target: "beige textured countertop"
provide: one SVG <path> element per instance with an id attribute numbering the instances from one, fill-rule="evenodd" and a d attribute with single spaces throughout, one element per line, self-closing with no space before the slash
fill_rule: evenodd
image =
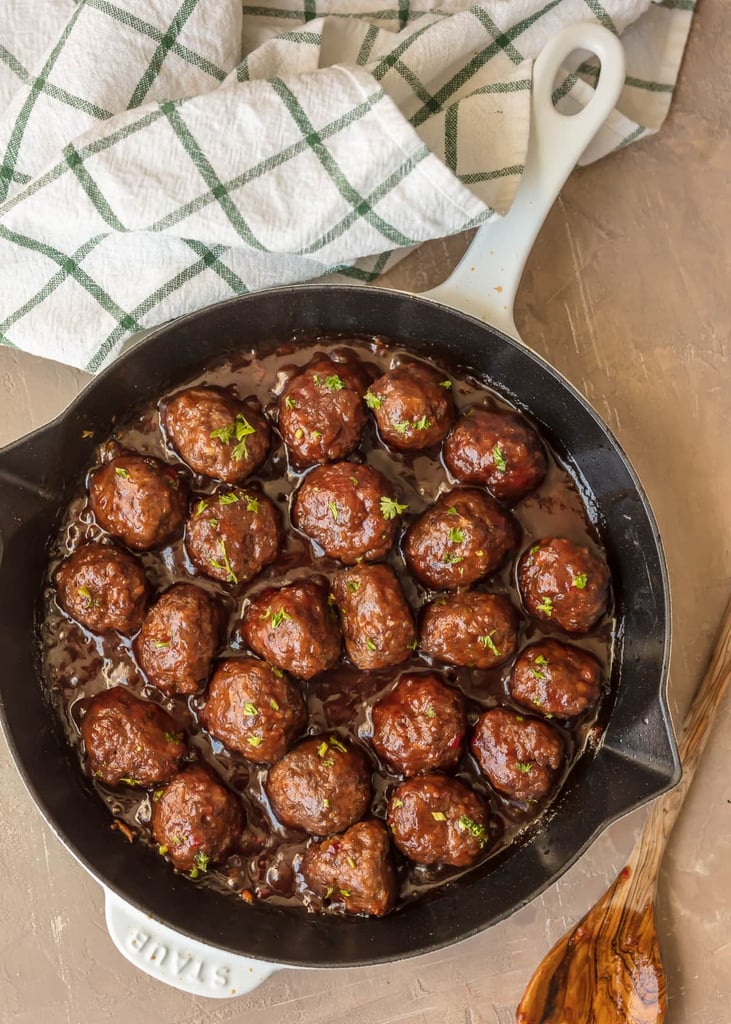
<path id="1" fill-rule="evenodd" d="M 731 356 L 728 343 L 731 144 L 728 133 L 731 86 L 728 74 L 731 9 L 720 0 L 701 0 L 673 110 L 661 134 L 574 175 L 554 208 L 531 257 L 522 286 L 516 319 L 525 339 L 578 386 L 614 430 L 642 478 L 658 518 L 669 561 L 675 611 L 670 701 L 677 722 L 699 677 L 728 594 L 731 571 Z M 393 1024 L 513 1024 L 515 1006 L 535 965 L 564 930 L 584 913 L 621 866 L 645 813 L 640 811 L 612 827 L 556 886 L 508 921 L 447 951 L 388 966 L 323 972 L 282 971 L 249 996 L 220 1003 L 185 996 L 132 969 L 113 948 L 104 928 L 102 891 L 52 837 L 26 793 L 0 740 L 0 1021 L 4 1024 L 169 1024 L 300 1024 Z M 731 702 L 725 701 L 700 772 L 666 856 L 659 897 L 659 923 L 669 983 L 668 1024 L 724 1024 L 731 1019 Z M 0 348 L 0 445 L 48 420 L 67 404 L 85 380 L 81 373 Z M 443 278 L 465 246 L 462 238 L 428 245 L 389 276 L 390 284 L 419 291 Z"/>

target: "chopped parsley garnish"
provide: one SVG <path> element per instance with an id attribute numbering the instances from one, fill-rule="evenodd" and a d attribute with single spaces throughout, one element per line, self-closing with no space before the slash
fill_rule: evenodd
<path id="1" fill-rule="evenodd" d="M 194 864 L 189 873 L 191 878 L 197 878 L 201 872 L 205 873 L 207 870 L 210 858 L 203 851 L 199 851 L 194 858 Z"/>
<path id="2" fill-rule="evenodd" d="M 128 471 L 122 467 L 115 467 L 115 474 L 120 477 L 124 479 L 130 479 L 130 475 Z"/>
<path id="3" fill-rule="evenodd" d="M 167 854 L 169 850 L 169 849 L 168 845 L 162 844 L 158 847 L 158 851 L 159 855 L 163 856 Z"/>
<path id="4" fill-rule="evenodd" d="M 351 580 L 346 583 L 347 590 L 352 593 L 357 592 L 360 587 L 360 582 L 353 580 Z"/>
<path id="5" fill-rule="evenodd" d="M 426 430 L 430 427 L 431 423 L 429 419 L 424 415 L 419 420 L 414 423 L 414 428 L 418 431 L 422 431 Z"/>
<path id="6" fill-rule="evenodd" d="M 316 386 L 318 387 L 322 387 L 323 385 L 323 380 L 318 374 L 314 374 L 313 376 L 313 380 Z"/>
<path id="7" fill-rule="evenodd" d="M 352 869 L 355 869 L 356 865 L 356 863 L 354 859 L 350 856 L 346 858 L 349 865 Z"/>
<path id="8" fill-rule="evenodd" d="M 95 604 L 97 603 L 93 597 L 87 586 L 83 585 L 77 588 L 77 594 L 82 597 L 91 605 Z"/>
<path id="9" fill-rule="evenodd" d="M 263 737 L 254 735 L 248 737 L 248 743 L 257 749 L 263 742 Z"/>
<path id="10" fill-rule="evenodd" d="M 463 543 L 465 539 L 463 531 L 459 528 L 450 528 L 448 535 L 449 541 L 454 544 L 458 544 Z"/>
<path id="11" fill-rule="evenodd" d="M 500 656 L 500 652 L 493 641 L 492 637 L 496 630 L 492 630 L 490 634 L 478 636 L 478 643 L 492 652 L 496 656 Z"/>
<path id="12" fill-rule="evenodd" d="M 393 425 L 394 430 L 401 435 L 404 435 L 411 425 L 408 421 L 402 421 L 394 424 Z"/>
<path id="13" fill-rule="evenodd" d="M 456 515 L 458 514 L 456 508 L 457 507 L 451 506 L 447 509 L 447 514 L 450 515 Z"/>
<path id="14" fill-rule="evenodd" d="M 377 651 L 377 646 L 374 641 L 370 638 L 366 638 L 365 643 L 368 649 L 373 652 Z"/>
<path id="15" fill-rule="evenodd" d="M 217 439 L 226 445 L 230 444 L 235 432 L 235 422 L 213 430 L 209 435 L 211 439 Z"/>
<path id="16" fill-rule="evenodd" d="M 553 607 L 553 603 L 552 599 L 548 596 L 544 596 L 541 603 L 537 605 L 537 610 L 542 612 L 546 615 L 550 617 L 552 613 Z"/>
<path id="17" fill-rule="evenodd" d="M 499 473 L 504 473 L 507 468 L 507 464 L 504 453 L 499 444 L 495 444 L 492 450 L 493 460 L 495 466 Z"/>
<path id="18" fill-rule="evenodd" d="M 271 670 L 277 677 L 282 678 L 284 674 L 282 670 L 277 667 L 273 666 L 270 666 Z"/>
<path id="19" fill-rule="evenodd" d="M 413 651 L 417 649 L 418 644 L 418 640 L 419 639 L 415 638 L 411 642 L 407 644 L 407 648 Z"/>
<path id="20" fill-rule="evenodd" d="M 463 560 L 463 557 L 455 554 L 451 552 L 446 552 L 443 557 L 443 562 L 450 564 L 457 564 Z"/>
<path id="21" fill-rule="evenodd" d="M 538 707 L 540 707 L 541 702 L 540 698 L 536 697 L 531 698 L 533 704 Z"/>
<path id="22" fill-rule="evenodd" d="M 529 762 L 524 763 L 522 762 L 517 762 L 517 767 L 520 772 L 525 774 L 529 773 L 532 769 L 533 765 Z"/>
<path id="23" fill-rule="evenodd" d="M 586 573 L 583 573 L 575 577 L 574 577 L 572 585 L 578 589 L 583 589 L 587 586 L 588 577 Z"/>
<path id="24" fill-rule="evenodd" d="M 233 491 L 220 495 L 218 499 L 218 504 L 226 506 L 235 503 L 239 502 L 239 496 Z"/>
<path id="25" fill-rule="evenodd" d="M 244 705 L 244 710 L 246 714 L 251 716 L 255 716 L 259 714 L 257 707 L 251 702 L 246 702 Z"/>
<path id="26" fill-rule="evenodd" d="M 219 520 L 216 518 L 210 518 L 208 521 L 210 526 L 215 529 L 217 528 L 219 524 Z"/>
<path id="27" fill-rule="evenodd" d="M 487 832 L 484 826 L 474 821 L 466 815 L 462 815 L 458 821 L 458 826 L 462 831 L 466 831 L 479 840 L 480 846 L 483 847 L 488 839 Z"/>
<path id="28" fill-rule="evenodd" d="M 334 736 L 330 736 L 329 742 L 331 746 L 340 751 L 346 754 L 347 750 L 345 745 L 338 739 Z"/>
<path id="29" fill-rule="evenodd" d="M 204 499 L 200 499 L 194 508 L 194 516 L 199 517 L 208 507 L 208 503 Z"/>
<path id="30" fill-rule="evenodd" d="M 323 741 L 318 747 L 317 752 L 319 757 L 322 758 L 325 756 L 328 750 L 328 745 L 326 741 Z"/>
<path id="31" fill-rule="evenodd" d="M 329 391 L 338 391 L 344 389 L 345 384 L 337 373 L 326 378 L 325 385 Z"/>
<path id="32" fill-rule="evenodd" d="M 334 521 L 337 521 L 338 515 L 337 503 L 333 500 L 328 503 L 328 507 Z"/>
<path id="33" fill-rule="evenodd" d="M 396 500 L 383 495 L 380 499 L 380 508 L 382 516 L 387 520 L 391 520 L 402 514 L 408 508 L 408 504 L 399 504 Z"/>
<path id="34" fill-rule="evenodd" d="M 323 798 L 322 804 L 323 803 L 323 808 L 327 809 L 330 807 L 330 803 L 329 798 Z"/>
<path id="35" fill-rule="evenodd" d="M 359 485 L 359 481 L 357 477 L 353 476 L 349 478 L 354 488 L 357 488 Z"/>
<path id="36" fill-rule="evenodd" d="M 444 813 L 440 811 L 435 811 L 437 812 L 432 812 L 432 818 L 436 821 L 446 821 L 447 819 Z"/>
<path id="37" fill-rule="evenodd" d="M 276 711 L 280 710 L 280 706 L 277 701 L 273 698 L 270 698 L 269 703 L 270 706 L 272 710 Z"/>
<path id="38" fill-rule="evenodd" d="M 350 890 L 346 889 L 339 889 L 340 895 L 344 897 L 349 897 L 351 894 Z"/>
<path id="39" fill-rule="evenodd" d="M 369 391 L 364 394 L 364 399 L 367 405 L 371 409 L 377 409 L 381 407 L 382 403 L 382 399 L 373 393 Z"/>
<path id="40" fill-rule="evenodd" d="M 295 432 L 294 436 L 298 440 L 302 439 L 304 435 L 304 431 L 302 428 L 298 428 Z"/>
<path id="41" fill-rule="evenodd" d="M 537 668 L 532 668 L 531 670 L 533 677 L 537 680 L 541 680 L 546 678 L 546 674 L 541 670 Z"/>
<path id="42" fill-rule="evenodd" d="M 453 383 L 449 380 L 445 380 L 441 382 L 439 386 L 447 390 L 451 389 Z"/>
<path id="43" fill-rule="evenodd" d="M 272 612 L 271 608 L 268 608 L 263 618 L 270 618 L 272 628 L 276 629 L 285 621 L 291 621 L 292 617 L 286 610 L 282 609 Z"/>
<path id="44" fill-rule="evenodd" d="M 402 800 L 398 798 L 394 798 L 392 801 L 392 806 L 397 808 L 403 806 L 403 802 Z"/>
<path id="45" fill-rule="evenodd" d="M 322 432 L 318 430 L 313 430 L 311 433 L 312 438 L 316 440 L 322 437 Z"/>
<path id="46" fill-rule="evenodd" d="M 425 713 L 427 718 L 433 719 L 436 715 L 435 709 L 432 707 L 428 707 Z"/>
<path id="47" fill-rule="evenodd" d="M 157 788 L 153 793 L 153 799 L 155 802 L 159 801 L 163 794 L 164 790 L 163 788 Z"/>
<path id="48" fill-rule="evenodd" d="M 544 714 L 545 719 L 551 719 L 554 717 L 553 713 L 549 713 L 551 712 Z"/>
<path id="49" fill-rule="evenodd" d="M 548 665 L 548 659 L 542 655 L 538 655 L 535 659 L 535 663 L 541 665 Z"/>
<path id="50" fill-rule="evenodd" d="M 248 451 L 246 443 L 246 437 L 255 433 L 255 430 L 241 414 L 237 414 L 236 421 L 235 433 L 237 444 L 232 451 L 232 460 L 239 461 L 244 457 L 248 458 Z"/>
<path id="51" fill-rule="evenodd" d="M 537 544 L 532 547 L 531 548 L 529 553 L 531 556 L 535 554 L 539 549 L 541 544 Z"/>
<path id="52" fill-rule="evenodd" d="M 333 894 L 334 890 L 332 886 L 328 886 L 326 889 L 325 894 L 325 899 L 329 899 Z"/>
<path id="53" fill-rule="evenodd" d="M 183 737 L 181 733 L 177 732 L 175 733 L 168 731 L 164 731 L 164 737 L 167 743 L 177 743 L 182 742 Z"/>
<path id="54" fill-rule="evenodd" d="M 237 413 L 233 422 L 212 431 L 209 436 L 213 439 L 217 439 L 227 446 L 235 439 L 237 443 L 232 450 L 231 456 L 234 461 L 240 461 L 244 456 L 249 457 L 245 438 L 257 432 L 241 413 Z"/>
<path id="55" fill-rule="evenodd" d="M 119 781 L 129 786 L 134 787 L 141 785 L 139 781 L 134 778 L 130 776 L 125 777 L 121 777 Z"/>
<path id="56" fill-rule="evenodd" d="M 237 584 L 239 579 L 234 572 L 227 554 L 224 540 L 220 540 L 218 545 L 221 553 L 221 561 L 217 561 L 213 558 L 209 559 L 211 566 L 218 569 L 226 572 L 226 582 Z"/>
<path id="57" fill-rule="evenodd" d="M 255 498 L 251 496 L 247 495 L 246 497 L 247 503 L 246 510 L 255 514 L 259 512 L 259 501 Z"/>
<path id="58" fill-rule="evenodd" d="M 290 396 L 285 397 L 285 404 L 287 408 L 292 409 L 296 408 L 297 404 L 295 400 Z"/>

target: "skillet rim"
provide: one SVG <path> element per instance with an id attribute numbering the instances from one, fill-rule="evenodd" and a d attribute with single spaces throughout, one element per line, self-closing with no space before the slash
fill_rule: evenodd
<path id="1" fill-rule="evenodd" d="M 665 772 L 661 783 L 659 772 L 650 792 L 629 803 L 624 803 L 583 832 L 570 855 L 510 905 L 488 919 L 465 928 L 458 925 L 440 937 L 425 936 L 425 944 L 382 954 L 375 948 L 366 956 L 349 956 L 343 960 L 277 957 L 238 947 L 183 926 L 173 917 L 156 912 L 153 916 L 175 930 L 221 950 L 282 965 L 316 967 L 357 966 L 391 961 L 442 948 L 468 937 L 504 919 L 534 899 L 568 869 L 607 826 L 631 810 L 674 785 L 679 777 L 679 761 L 667 703 L 667 687 L 670 646 L 670 597 L 667 566 L 659 530 L 648 499 L 634 467 L 613 434 L 593 407 L 560 372 L 523 342 L 508 335 L 488 323 L 441 302 L 408 293 L 374 286 L 304 284 L 268 289 L 245 296 L 235 296 L 159 326 L 134 343 L 84 386 L 72 402 L 54 419 L 0 450 L 0 478 L 4 461 L 64 426 L 87 401 L 101 381 L 145 356 L 159 339 L 196 321 L 203 322 L 220 308 L 245 306 L 255 300 L 283 298 L 287 300 L 308 295 L 337 294 L 343 298 L 368 296 L 375 303 L 377 296 L 395 302 L 416 303 L 426 309 L 438 308 L 448 316 L 495 337 L 531 360 L 559 386 L 589 416 L 608 443 L 612 459 L 618 461 L 629 476 L 652 538 L 660 572 L 660 595 L 664 612 L 662 631 L 662 650 L 656 685 L 652 692 L 653 704 L 663 728 L 670 765 L 661 765 Z M 31 779 L 8 722 L 2 686 L 0 682 L 0 719 L 16 766 L 37 807 L 58 838 L 95 879 L 144 914 L 151 913 L 148 906 L 115 882 L 76 846 L 48 806 L 44 793 Z M 527 408 L 508 387 L 501 387 L 484 368 L 479 374 L 521 408 Z M 540 821 L 547 826 L 557 815 L 562 801 L 560 796 Z M 539 827 L 529 841 L 512 850 L 513 855 L 536 843 L 543 829 Z M 581 478 L 580 466 L 572 462 L 569 469 Z M 595 764 L 605 748 L 603 744 L 590 763 Z M 398 921 L 399 911 L 383 920 Z M 608 732 L 615 711 L 613 707 L 607 725 Z M 353 922 L 338 922 L 337 927 L 350 926 Z M 450 882 L 440 892 L 456 888 Z M 589 758 L 579 760 L 585 767 Z"/>

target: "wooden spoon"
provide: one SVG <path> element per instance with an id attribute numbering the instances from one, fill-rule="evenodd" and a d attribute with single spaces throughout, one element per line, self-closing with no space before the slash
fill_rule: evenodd
<path id="1" fill-rule="evenodd" d="M 563 937 L 538 966 L 528 985 L 516 1013 L 516 1024 L 662 1024 L 666 1009 L 666 988 L 654 917 L 654 903 L 660 865 L 665 847 L 700 762 L 711 724 L 731 676 L 731 603 L 728 604 L 711 660 L 686 717 L 678 745 L 683 771 L 682 780 L 673 790 L 656 800 L 628 861 L 611 887 L 572 931 Z"/>

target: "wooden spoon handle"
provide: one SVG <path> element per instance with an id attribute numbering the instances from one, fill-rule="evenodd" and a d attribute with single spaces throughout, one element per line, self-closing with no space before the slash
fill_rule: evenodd
<path id="1" fill-rule="evenodd" d="M 679 751 L 683 772 L 682 779 L 676 787 L 656 800 L 630 858 L 628 866 L 633 870 L 634 888 L 640 889 L 655 877 L 668 839 L 693 780 L 707 741 L 714 718 L 723 698 L 731 676 L 731 602 L 729 600 L 716 640 L 708 667 L 698 687 L 683 724 L 679 740 Z"/>

